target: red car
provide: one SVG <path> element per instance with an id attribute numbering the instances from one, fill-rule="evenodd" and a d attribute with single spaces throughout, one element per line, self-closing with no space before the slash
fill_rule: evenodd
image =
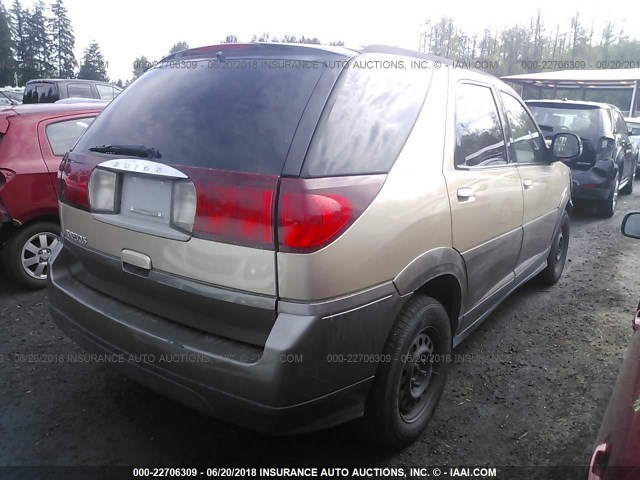
<path id="1" fill-rule="evenodd" d="M 66 104 L 21 105 L 0 109 L 0 242 L 3 266 L 7 274 L 24 286 L 35 289 L 45 287 L 48 261 L 51 250 L 57 242 L 60 230 L 58 212 L 57 189 L 57 172 L 63 156 L 74 144 L 103 108 L 104 104 L 79 104 Z"/>
<path id="2" fill-rule="evenodd" d="M 589 468 L 588 479 L 593 480 L 600 479 L 605 480 L 634 480 L 640 478 L 640 304 L 632 324 L 634 331 L 632 341 L 607 408 L 606 413 L 599 432 Z M 640 212 L 634 212 L 626 215 L 622 225 L 622 231 L 624 235 L 633 238 L 640 239 Z"/>

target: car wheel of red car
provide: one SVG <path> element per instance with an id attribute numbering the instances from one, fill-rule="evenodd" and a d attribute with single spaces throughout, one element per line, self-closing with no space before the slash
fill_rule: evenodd
<path id="1" fill-rule="evenodd" d="M 60 232 L 60 226 L 52 222 L 38 222 L 26 226 L 16 232 L 7 242 L 3 250 L 3 264 L 8 274 L 21 285 L 33 289 L 45 288 L 48 271 L 48 261 L 53 249 L 58 243 Z"/>

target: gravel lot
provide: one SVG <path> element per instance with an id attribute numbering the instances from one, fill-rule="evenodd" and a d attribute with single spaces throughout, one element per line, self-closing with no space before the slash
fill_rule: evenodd
<path id="1" fill-rule="evenodd" d="M 630 322 L 640 294 L 640 278 L 637 274 L 640 242 L 623 238 L 619 232 L 624 212 L 640 209 L 640 194 L 620 198 L 619 212 L 609 221 L 578 211 L 573 215 L 569 261 L 559 285 L 547 290 L 529 284 L 514 294 L 459 348 L 441 404 L 421 441 L 401 453 L 389 454 L 371 448 L 354 435 L 350 425 L 303 436 L 270 438 L 206 417 L 137 385 L 103 364 L 64 361 L 50 363 L 28 362 L 28 355 L 54 355 L 66 359 L 83 352 L 52 323 L 46 308 L 46 293 L 17 290 L 0 277 L 0 465 L 271 465 L 292 466 L 304 464 L 345 466 L 359 464 L 374 466 L 402 465 L 411 466 L 478 464 L 491 466 L 512 465 L 585 465 L 631 335 Z"/>

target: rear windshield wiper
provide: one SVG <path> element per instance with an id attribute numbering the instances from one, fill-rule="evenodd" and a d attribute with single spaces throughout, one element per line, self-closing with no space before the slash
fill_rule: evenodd
<path id="1" fill-rule="evenodd" d="M 89 151 L 109 154 L 133 156 L 145 158 L 161 158 L 161 153 L 155 148 L 144 145 L 99 145 L 89 148 Z"/>

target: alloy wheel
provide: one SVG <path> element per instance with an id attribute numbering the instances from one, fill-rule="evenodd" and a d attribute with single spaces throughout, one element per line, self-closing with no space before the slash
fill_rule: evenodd
<path id="1" fill-rule="evenodd" d="M 59 236 L 51 232 L 42 232 L 32 236 L 24 245 L 21 251 L 21 264 L 26 273 L 31 277 L 39 280 L 43 280 L 47 278 L 48 268 L 48 262 L 52 251 L 59 242 Z"/>

